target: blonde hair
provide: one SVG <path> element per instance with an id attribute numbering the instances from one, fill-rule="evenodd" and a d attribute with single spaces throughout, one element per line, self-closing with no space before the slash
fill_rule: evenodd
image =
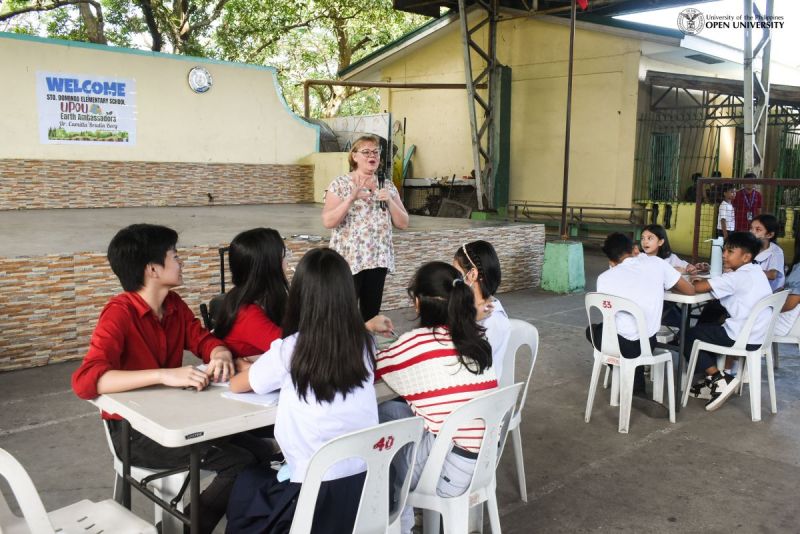
<path id="1" fill-rule="evenodd" d="M 363 145 L 367 143 L 372 143 L 380 149 L 380 143 L 378 137 L 373 135 L 366 135 L 358 138 L 353 144 L 350 152 L 348 156 L 349 165 L 350 171 L 356 170 L 357 166 L 353 156 L 361 147 Z"/>

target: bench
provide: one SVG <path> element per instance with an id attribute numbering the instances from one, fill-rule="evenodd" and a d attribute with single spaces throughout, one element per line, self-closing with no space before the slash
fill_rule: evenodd
<path id="1" fill-rule="evenodd" d="M 588 239 L 593 237 L 591 233 L 598 233 L 621 232 L 630 234 L 634 240 L 639 240 L 643 229 L 650 217 L 651 209 L 641 206 L 636 206 L 629 208 L 596 207 L 591 206 L 567 206 L 566 220 L 569 237 Z M 542 224 L 549 228 L 559 228 L 561 220 L 561 205 L 537 203 L 529 201 L 509 201 L 508 208 L 509 218 L 516 222 L 522 220 Z"/>

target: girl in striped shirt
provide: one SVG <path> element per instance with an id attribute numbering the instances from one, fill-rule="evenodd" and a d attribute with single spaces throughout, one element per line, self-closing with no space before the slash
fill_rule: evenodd
<path id="1" fill-rule="evenodd" d="M 454 266 L 442 262 L 431 262 L 420 267 L 407 290 L 413 300 L 420 322 L 419 327 L 403 335 L 377 356 L 376 377 L 384 380 L 406 402 L 388 401 L 379 408 L 381 422 L 416 415 L 424 419 L 425 432 L 418 450 L 411 487 L 416 484 L 432 447 L 436 435 L 449 414 L 463 404 L 496 388 L 497 380 L 492 364 L 492 352 L 482 327 L 476 323 L 474 294 Z M 443 497 L 461 495 L 469 485 L 484 432 L 483 421 L 477 420 L 458 431 L 444 465 L 436 491 Z M 402 532 L 410 532 L 413 525 L 413 510 L 408 506 L 402 516 Z M 401 480 L 407 465 L 397 465 Z"/>

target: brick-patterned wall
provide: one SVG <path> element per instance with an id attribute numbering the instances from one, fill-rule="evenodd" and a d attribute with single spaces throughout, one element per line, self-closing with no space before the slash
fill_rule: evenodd
<path id="1" fill-rule="evenodd" d="M 313 202 L 313 167 L 309 165 L 251 164 L 227 163 L 180 163 L 142 162 L 0 159 L 0 210 L 29 209 L 128 207 L 232 205 Z M 209 192 L 214 197 L 212 202 L 208 196 Z"/>
<path id="2" fill-rule="evenodd" d="M 24 368 L 77 359 L 83 356 L 100 311 L 107 300 L 120 291 L 118 282 L 108 266 L 104 253 L 87 252 L 67 255 L 50 255 L 26 258 L 0 258 L 0 371 Z M 524 224 L 516 226 L 489 227 L 428 232 L 397 232 L 394 240 L 398 270 L 387 279 L 382 308 L 388 310 L 409 306 L 406 288 L 416 268 L 424 262 L 438 260 L 450 262 L 456 250 L 462 243 L 482 239 L 492 242 L 500 257 L 503 280 L 500 292 L 536 287 L 540 282 L 545 239 L 543 225 Z M 219 292 L 219 260 L 217 249 L 221 244 L 181 247 L 179 252 L 184 261 L 184 281 L 186 286 L 176 290 L 199 315 L 199 305 Z M 296 263 L 310 247 L 325 246 L 327 242 L 287 241 Z"/>

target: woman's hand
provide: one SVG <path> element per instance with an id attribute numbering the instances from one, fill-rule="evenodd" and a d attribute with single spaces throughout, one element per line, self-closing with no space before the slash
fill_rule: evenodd
<path id="1" fill-rule="evenodd" d="M 186 366 L 177 368 L 165 368 L 159 369 L 159 380 L 161 384 L 172 387 L 182 387 L 186 388 L 190 387 L 194 388 L 198 391 L 202 390 L 207 386 L 209 381 L 208 377 L 204 372 L 199 370 L 192 366 Z"/>
<path id="2" fill-rule="evenodd" d="M 371 191 L 368 186 L 371 181 L 371 177 L 365 177 L 359 175 L 359 176 L 351 178 L 351 193 L 350 197 L 352 201 L 359 200 L 367 200 L 371 195 Z"/>

